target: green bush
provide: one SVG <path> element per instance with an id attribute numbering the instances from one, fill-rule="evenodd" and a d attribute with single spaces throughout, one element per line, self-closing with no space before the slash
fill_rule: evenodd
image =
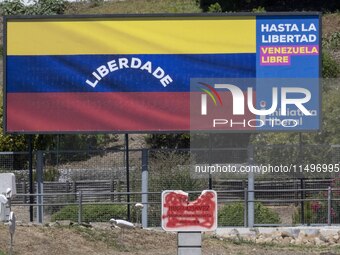
<path id="1" fill-rule="evenodd" d="M 219 3 L 214 3 L 216 4 L 211 4 L 208 8 L 208 12 L 214 13 L 218 13 L 222 12 L 222 9 Z"/>
<path id="2" fill-rule="evenodd" d="M 306 201 L 304 204 L 304 221 L 307 225 L 314 224 L 327 224 L 328 218 L 328 191 L 322 191 L 310 198 L 314 199 L 318 199 L 320 200 Z M 340 224 L 340 191 L 338 190 L 340 186 L 340 178 L 334 178 L 330 184 L 331 188 L 334 189 L 331 194 L 332 198 L 330 210 L 331 222 L 333 224 Z M 302 217 L 301 206 L 295 212 L 293 216 L 293 224 L 301 224 L 301 215 Z"/>
<path id="3" fill-rule="evenodd" d="M 304 223 L 308 225 L 309 225 L 312 223 L 316 223 L 316 222 L 320 223 L 324 223 L 326 222 L 322 221 L 323 222 L 316 220 L 315 215 L 313 215 L 311 204 L 311 203 L 312 202 L 308 201 L 304 203 Z M 301 207 L 300 207 L 296 209 L 292 217 L 292 221 L 294 225 L 301 224 L 301 213 L 302 215 Z"/>
<path id="4" fill-rule="evenodd" d="M 325 78 L 335 78 L 339 77 L 340 71 L 339 65 L 338 64 L 331 56 L 329 52 L 325 51 L 323 51 L 322 58 L 322 77 Z"/>
<path id="5" fill-rule="evenodd" d="M 323 38 L 322 45 L 325 48 L 331 50 L 335 50 L 339 48 L 340 46 L 340 32 L 335 32 Z"/>
<path id="6" fill-rule="evenodd" d="M 244 226 L 244 203 L 240 202 L 233 202 L 235 203 L 226 204 L 219 208 L 218 213 L 218 224 L 221 226 Z M 257 202 L 255 205 L 255 224 L 277 224 L 281 223 L 281 221 L 278 214 L 272 210 L 266 207 L 261 203 Z"/>
<path id="7" fill-rule="evenodd" d="M 127 207 L 123 205 L 111 205 L 98 204 L 94 205 L 84 205 L 82 208 L 82 222 L 108 222 L 112 218 L 125 219 L 127 214 Z M 69 205 L 64 207 L 59 211 L 55 213 L 51 216 L 52 221 L 65 220 L 78 221 L 78 205 Z"/>
<path id="8" fill-rule="evenodd" d="M 104 0 L 91 0 L 89 1 L 90 3 L 90 7 L 93 7 L 91 8 L 101 6 L 104 2 Z"/>
<path id="9" fill-rule="evenodd" d="M 34 1 L 34 4 L 32 5 L 25 6 L 22 1 L 18 0 L 5 0 L 4 2 L 0 4 L 0 14 L 3 15 L 46 15 L 63 14 L 66 8 L 66 1 L 62 0 L 38 0 Z"/>
<path id="10" fill-rule="evenodd" d="M 19 0 L 15 0 L 11 1 L 5 0 L 4 2 L 0 4 L 0 15 L 10 15 L 23 14 L 27 14 L 27 9 L 23 3 Z"/>
<path id="11" fill-rule="evenodd" d="M 57 168 L 47 167 L 43 172 L 43 181 L 51 182 L 55 181 L 59 181 L 58 180 L 60 176 L 60 174 Z M 33 172 L 33 180 L 36 181 L 37 179 L 37 173 L 35 172 Z"/>
<path id="12" fill-rule="evenodd" d="M 264 7 L 260 6 L 257 7 L 252 9 L 252 12 L 257 13 L 265 13 L 266 11 Z"/>
<path id="13" fill-rule="evenodd" d="M 33 10 L 34 14 L 41 15 L 46 15 L 63 14 L 66 9 L 66 1 L 62 0 L 39 0 L 37 1 L 36 1 L 34 7 L 33 5 Z"/>
<path id="14" fill-rule="evenodd" d="M 174 190 L 197 191 L 202 190 L 208 186 L 207 181 L 202 179 L 194 178 L 191 173 L 192 169 L 190 167 L 192 162 L 189 154 L 185 151 L 180 152 L 172 151 L 161 151 L 150 154 L 149 168 L 150 178 L 149 183 L 150 191 L 170 190 Z"/>

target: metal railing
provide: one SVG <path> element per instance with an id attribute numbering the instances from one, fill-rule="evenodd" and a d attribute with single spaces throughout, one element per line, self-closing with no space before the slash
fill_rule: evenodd
<path id="1" fill-rule="evenodd" d="M 218 191 L 219 216 L 219 226 L 240 226 L 244 227 L 271 226 L 312 225 L 329 225 L 340 224 L 339 216 L 340 214 L 340 189 L 328 187 L 327 189 L 262 189 L 248 190 L 247 188 L 236 190 L 230 190 Z M 131 221 L 141 220 L 140 224 L 144 227 L 156 227 L 160 226 L 161 214 L 161 192 L 88 192 L 80 191 L 73 193 L 60 193 L 24 194 L 18 194 L 12 204 L 13 211 L 18 215 L 17 217 L 19 221 L 29 221 L 29 208 L 33 206 L 34 210 L 35 221 L 39 223 L 49 222 L 59 220 L 71 220 L 79 223 L 86 222 L 108 222 L 110 218 L 121 218 L 126 219 L 128 205 L 130 205 Z M 270 215 L 277 215 L 283 217 L 274 210 L 277 208 L 294 208 L 295 220 L 290 223 L 279 221 L 274 222 L 258 221 L 257 214 L 262 214 L 264 209 Z M 274 193 L 280 193 L 285 194 L 290 192 L 301 194 L 311 193 L 314 194 L 307 197 L 289 198 L 269 198 L 267 200 L 263 194 Z M 238 220 L 234 222 L 228 220 L 229 224 L 226 224 L 223 217 L 230 217 L 230 213 L 234 212 L 233 207 L 237 208 Z M 243 198 L 233 199 L 223 198 L 225 194 L 237 194 Z M 197 197 L 202 191 L 188 191 L 190 197 Z M 141 203 L 145 206 L 139 211 L 133 206 L 137 203 Z M 249 199 L 251 193 L 254 193 L 254 199 Z M 33 199 L 34 203 L 26 203 L 23 201 L 32 201 Z M 128 195 L 131 201 L 126 203 Z M 32 200 L 28 199 L 31 195 Z"/>

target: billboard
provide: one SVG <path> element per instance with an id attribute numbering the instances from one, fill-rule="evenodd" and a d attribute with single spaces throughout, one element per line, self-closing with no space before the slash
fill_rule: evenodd
<path id="1" fill-rule="evenodd" d="M 4 96 L 5 108 L 4 131 L 11 133 L 123 132 L 188 131 L 192 129 L 200 130 L 205 127 L 192 125 L 191 118 L 196 118 L 190 103 L 197 91 L 192 91 L 191 85 L 196 82 L 213 82 L 217 78 L 227 79 L 306 78 L 318 78 L 320 70 L 319 14 L 310 14 L 290 15 L 279 14 L 255 15 L 211 15 L 157 16 L 146 15 L 131 16 L 27 17 L 6 17 L 4 21 Z M 307 85 L 313 99 L 313 107 L 317 113 L 307 126 L 298 127 L 304 130 L 317 130 L 319 126 L 319 86 L 317 81 Z M 257 83 L 253 88 L 254 104 L 260 104 L 269 91 L 268 86 Z M 237 130 L 260 130 L 255 128 L 237 128 Z M 208 97 L 207 104 L 213 103 Z M 201 93 L 198 98 L 201 105 Z M 239 88 L 244 92 L 245 86 Z M 233 130 L 225 127 L 225 131 Z"/>

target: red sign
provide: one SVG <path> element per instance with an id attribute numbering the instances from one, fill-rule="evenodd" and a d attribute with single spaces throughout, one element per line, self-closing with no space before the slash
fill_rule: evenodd
<path id="1" fill-rule="evenodd" d="M 168 190 L 162 192 L 162 228 L 166 231 L 214 231 L 217 227 L 217 193 L 212 190 L 204 190 L 198 198 L 194 201 L 190 202 L 188 198 L 188 193 L 178 190 Z"/>

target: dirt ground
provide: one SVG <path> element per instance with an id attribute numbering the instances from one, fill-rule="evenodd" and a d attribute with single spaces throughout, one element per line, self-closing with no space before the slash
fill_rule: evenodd
<path id="1" fill-rule="evenodd" d="M 88 228 L 77 226 L 68 227 L 64 226 L 52 227 L 48 227 L 29 225 L 18 226 L 15 235 L 13 255 L 25 254 L 26 255 L 82 255 L 86 254 L 101 255 L 146 255 L 172 255 L 176 254 L 176 234 L 161 231 L 136 229 L 130 230 L 110 229 L 108 225 L 92 228 Z M 309 247 L 266 245 L 262 245 L 246 242 L 236 242 L 224 240 L 211 236 L 204 236 L 203 245 L 203 255 L 252 254 L 260 255 L 279 254 L 277 255 L 322 254 L 326 255 L 336 254 L 340 254 L 340 247 L 326 248 Z M 0 225 L 0 250 L 4 252 L 8 251 L 9 245 L 9 235 L 7 226 Z"/>

